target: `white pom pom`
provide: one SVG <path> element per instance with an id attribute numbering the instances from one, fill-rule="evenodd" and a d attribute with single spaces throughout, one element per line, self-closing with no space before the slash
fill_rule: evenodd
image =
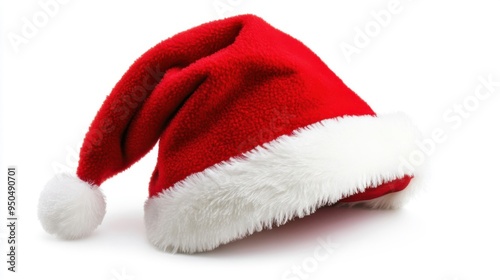
<path id="1" fill-rule="evenodd" d="M 87 236 L 101 224 L 106 211 L 106 205 L 104 196 L 98 187 L 89 184 L 76 177 L 66 174 L 60 174 L 49 181 L 40 196 L 38 208 L 38 216 L 44 229 L 49 233 L 54 234 L 65 239 L 75 239 Z"/>

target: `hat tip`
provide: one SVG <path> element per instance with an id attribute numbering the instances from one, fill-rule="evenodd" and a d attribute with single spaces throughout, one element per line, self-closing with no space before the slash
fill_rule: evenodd
<path id="1" fill-rule="evenodd" d="M 88 183 L 74 176 L 67 174 L 59 174 L 49 181 L 41 193 L 38 208 L 38 216 L 43 228 L 49 233 L 64 239 L 76 239 L 85 237 L 91 234 L 101 223 L 104 217 L 106 210 L 106 204 L 104 196 L 98 187 Z"/>

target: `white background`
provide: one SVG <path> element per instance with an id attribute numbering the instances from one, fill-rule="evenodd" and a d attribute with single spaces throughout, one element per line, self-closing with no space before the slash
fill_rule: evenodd
<path id="1" fill-rule="evenodd" d="M 500 151 L 500 87 L 496 86 L 491 95 L 480 100 L 473 96 L 482 76 L 500 82 L 500 6 L 498 0 L 460 1 L 401 0 L 397 10 L 383 25 L 374 22 L 374 15 L 387 8 L 391 0 L 351 1 L 255 1 L 221 0 L 179 1 L 101 1 L 69 0 L 44 21 L 42 4 L 49 1 L 1 1 L 0 109 L 1 115 L 1 218 L 1 279 L 194 279 L 210 277 L 220 279 L 499 279 L 500 228 L 500 184 L 498 179 Z M 105 97 L 132 62 L 153 45 L 179 32 L 208 21 L 243 13 L 255 13 L 276 27 L 301 40 L 320 56 L 344 81 L 379 113 L 402 111 L 408 114 L 428 138 L 439 129 L 445 138 L 425 155 L 425 192 L 401 211 L 325 208 L 306 218 L 297 220 L 277 229 L 262 232 L 207 253 L 193 255 L 171 254 L 158 251 L 147 242 L 142 218 L 148 183 L 156 158 L 156 149 L 126 172 L 107 181 L 102 187 L 108 202 L 107 215 L 98 230 L 89 238 L 76 241 L 62 241 L 44 232 L 37 219 L 36 208 L 40 191 L 57 170 L 76 170 L 76 155 L 86 130 Z M 18 166 L 18 273 L 7 272 L 6 262 L 6 171 L 9 164 Z M 320 245 L 318 238 L 335 242 L 336 248 L 323 260 L 314 259 L 314 252 Z M 22 31 L 26 24 L 23 18 L 38 25 L 36 32 L 23 36 Z M 355 54 L 346 57 L 340 46 L 348 44 L 358 48 Z M 369 30 L 371 36 L 363 43 L 356 28 Z M 25 38 L 18 46 L 10 41 L 15 35 Z M 289 273 L 294 266 L 303 271 L 303 275 Z M 466 102 L 464 116 L 455 112 Z"/>

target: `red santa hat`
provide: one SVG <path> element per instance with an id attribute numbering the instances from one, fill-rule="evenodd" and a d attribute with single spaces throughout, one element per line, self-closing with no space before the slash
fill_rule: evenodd
<path id="1" fill-rule="evenodd" d="M 81 148 L 77 176 L 59 175 L 50 181 L 42 192 L 39 203 L 39 217 L 45 230 L 62 238 L 73 239 L 89 235 L 102 221 L 105 211 L 105 199 L 99 187 L 104 181 L 130 167 L 159 143 L 158 161 L 149 183 L 149 197 L 145 204 L 145 221 L 148 237 L 152 244 L 164 250 L 190 253 L 214 249 L 220 245 L 310 214 L 320 207 L 335 204 L 361 204 L 376 208 L 400 207 L 415 188 L 413 171 L 401 169 L 401 163 L 415 148 L 415 140 L 419 133 L 404 114 L 379 116 L 335 75 L 320 58 L 299 41 L 273 27 L 258 17 L 249 14 L 207 23 L 176 35 L 151 48 L 132 65 L 107 97 L 92 123 Z"/>

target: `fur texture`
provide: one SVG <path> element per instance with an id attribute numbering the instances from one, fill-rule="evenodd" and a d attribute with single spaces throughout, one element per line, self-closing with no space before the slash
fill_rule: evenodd
<path id="1" fill-rule="evenodd" d="M 38 208 L 38 216 L 44 229 L 49 233 L 53 234 L 65 239 L 75 239 L 87 236 L 101 224 L 106 211 L 106 205 L 104 196 L 98 188 L 68 174 L 60 174 L 49 181 L 40 196 Z"/>
<path id="2" fill-rule="evenodd" d="M 191 253 L 214 249 L 220 245 L 276 225 L 280 225 L 294 218 L 309 215 L 322 206 L 335 203 L 344 197 L 404 176 L 400 163 L 401 158 L 408 156 L 416 147 L 414 142 L 420 135 L 407 118 L 400 113 L 378 117 L 367 116 L 330 119 L 313 124 L 251 150 L 240 157 L 236 157 L 191 175 L 147 201 L 145 205 L 145 219 L 148 238 L 156 246 L 166 251 Z M 407 198 L 406 193 L 411 193 L 415 186 L 409 186 L 408 190 L 384 196 L 370 202 L 363 202 L 367 206 L 388 208 L 401 205 Z"/>

